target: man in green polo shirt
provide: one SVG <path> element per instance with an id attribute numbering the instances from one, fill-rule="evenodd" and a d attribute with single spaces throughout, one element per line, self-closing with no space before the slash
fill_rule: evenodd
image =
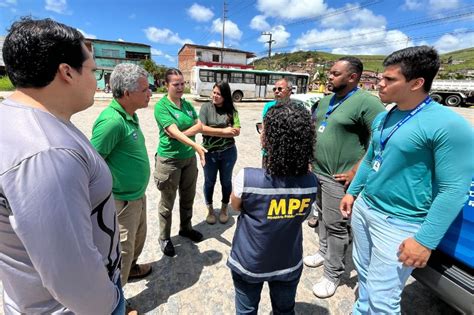
<path id="1" fill-rule="evenodd" d="M 312 267 L 324 266 L 324 275 L 313 287 L 313 293 L 320 298 L 327 298 L 334 294 L 339 284 L 341 277 L 345 270 L 345 253 L 349 244 L 349 223 L 347 218 L 343 218 L 339 208 L 339 204 L 356 172 L 360 161 L 365 154 L 369 141 L 372 122 L 379 113 L 384 111 L 384 106 L 378 98 L 357 87 L 363 70 L 363 64 L 358 58 L 347 56 L 339 59 L 330 69 L 328 89 L 334 93 L 325 97 L 321 100 L 316 113 L 316 128 L 315 159 L 313 163 L 313 171 L 317 175 L 321 188 L 318 192 L 316 203 L 319 213 L 319 250 L 315 255 L 304 257 L 305 266 Z"/>
<path id="2" fill-rule="evenodd" d="M 140 128 L 136 109 L 147 108 L 151 95 L 147 79 L 148 73 L 137 65 L 124 63 L 116 66 L 110 78 L 110 82 L 114 99 L 106 109 L 102 112 L 94 123 L 91 140 L 92 144 L 105 160 L 109 167 L 113 178 L 113 191 L 120 229 L 120 236 L 122 256 L 121 279 L 124 286 L 128 280 L 142 278 L 151 273 L 151 264 L 135 264 L 145 244 L 147 226 L 146 221 L 146 198 L 145 193 L 150 174 L 150 166 L 144 137 Z"/>

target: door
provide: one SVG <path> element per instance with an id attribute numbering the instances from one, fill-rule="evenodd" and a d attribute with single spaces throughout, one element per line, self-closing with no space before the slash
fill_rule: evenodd
<path id="1" fill-rule="evenodd" d="M 255 97 L 258 98 L 265 98 L 266 93 L 267 77 L 266 75 L 258 74 L 256 74 L 255 79 L 255 89 L 256 89 L 255 93 Z"/>

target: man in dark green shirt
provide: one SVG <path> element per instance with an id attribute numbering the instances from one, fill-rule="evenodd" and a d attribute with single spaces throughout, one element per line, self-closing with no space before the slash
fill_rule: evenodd
<path id="1" fill-rule="evenodd" d="M 94 123 L 91 142 L 107 163 L 113 176 L 113 191 L 120 229 L 120 236 L 122 255 L 122 262 L 121 275 L 122 285 L 126 284 L 129 279 L 135 279 L 147 276 L 151 271 L 151 264 L 135 264 L 144 246 L 146 235 L 146 198 L 145 193 L 150 174 L 150 166 L 144 137 L 140 127 L 136 110 L 147 107 L 151 94 L 147 79 L 148 73 L 137 65 L 131 64 L 119 64 L 115 68 L 110 78 L 111 87 L 114 98 L 110 104 L 100 115 Z"/>
<path id="2" fill-rule="evenodd" d="M 319 233 L 320 249 L 315 255 L 304 257 L 304 264 L 310 267 L 316 267 L 324 265 L 324 275 L 313 287 L 313 293 L 320 298 L 326 298 L 331 296 L 335 293 L 341 276 L 344 272 L 344 263 L 345 253 L 349 243 L 349 231 L 348 220 L 344 218 L 339 210 L 339 204 L 358 167 L 359 161 L 363 158 L 369 142 L 371 124 L 376 115 L 385 110 L 379 99 L 369 93 L 357 88 L 363 69 L 363 65 L 359 59 L 352 57 L 341 57 L 332 67 L 330 71 L 328 89 L 334 93 L 322 99 L 317 109 L 316 120 L 315 160 L 313 164 L 313 170 L 316 174 L 321 185 L 316 203 L 319 213 Z"/>

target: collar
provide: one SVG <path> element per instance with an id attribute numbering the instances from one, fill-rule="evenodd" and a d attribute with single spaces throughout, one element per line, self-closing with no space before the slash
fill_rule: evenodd
<path id="1" fill-rule="evenodd" d="M 116 99 L 113 99 L 110 104 L 109 106 L 121 114 L 121 116 L 125 118 L 125 119 L 133 122 L 137 124 L 138 124 L 138 117 L 136 113 L 134 113 L 132 117 L 120 104 Z"/>

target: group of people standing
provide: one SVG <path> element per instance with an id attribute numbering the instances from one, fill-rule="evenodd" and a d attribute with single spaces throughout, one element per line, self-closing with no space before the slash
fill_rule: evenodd
<path id="1" fill-rule="evenodd" d="M 364 65 L 355 57 L 342 57 L 330 70 L 328 89 L 334 93 L 322 99 L 314 114 L 290 101 L 291 83 L 284 78 L 275 83 L 275 101 L 265 106 L 261 131 L 262 168 L 243 168 L 232 181 L 233 169 L 237 159 L 235 139 L 240 133 L 240 120 L 227 82 L 219 82 L 213 87 L 212 101 L 203 105 L 198 116 L 193 106 L 183 98 L 185 82 L 180 70 L 170 68 L 164 76 L 168 92 L 155 106 L 154 114 L 159 130 L 159 143 L 155 157 L 154 183 L 162 195 L 159 204 L 160 248 L 165 256 L 177 254 L 171 240 L 172 209 L 178 192 L 180 217 L 179 235 L 199 243 L 204 236 L 191 225 L 198 172 L 196 153 L 204 170 L 204 194 L 207 224 L 227 223 L 229 204 L 240 212 L 228 262 L 234 284 L 237 313 L 256 314 L 264 281 L 269 284 L 272 307 L 275 313 L 294 314 L 296 292 L 304 264 L 309 267 L 325 266 L 323 276 L 312 288 L 316 297 L 327 298 L 335 293 L 345 269 L 345 254 L 353 234 L 353 256 L 359 279 L 359 294 L 352 314 L 400 314 L 400 294 L 413 268 L 422 268 L 465 202 L 474 167 L 471 159 L 458 160 L 457 156 L 473 156 L 472 130 L 464 119 L 429 98 L 429 90 L 440 65 L 438 53 L 430 47 L 420 46 L 394 52 L 385 59 L 379 99 L 357 88 Z M 147 277 L 152 271 L 152 264 L 136 264 L 146 239 L 146 189 L 150 176 L 150 162 L 136 111 L 148 106 L 151 95 L 145 70 L 134 64 L 119 64 L 109 78 L 113 100 L 95 121 L 90 142 L 70 121 L 71 116 L 93 105 L 96 84 L 94 59 L 84 44 L 84 37 L 75 29 L 48 19 L 36 20 L 25 18 L 13 24 L 5 40 L 3 53 L 8 75 L 17 90 L 0 105 L 0 151 L 4 153 L 0 159 L 0 274 L 4 288 L 4 309 L 6 314 L 41 313 L 114 314 L 137 313 L 126 304 L 122 288 L 130 279 Z M 302 223 L 316 203 L 319 222 L 319 251 L 303 259 Z M 214 212 L 213 196 L 218 173 L 222 188 L 222 200 L 218 215 Z M 397 104 L 387 113 L 382 102 Z M 198 144 L 194 138 L 200 132 L 204 143 Z"/>

